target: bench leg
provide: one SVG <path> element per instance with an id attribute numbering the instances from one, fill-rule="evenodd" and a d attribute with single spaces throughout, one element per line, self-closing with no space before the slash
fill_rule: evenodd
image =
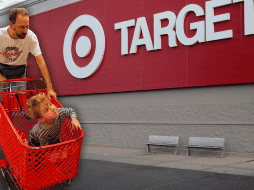
<path id="1" fill-rule="evenodd" d="M 225 149 L 223 147 L 221 154 L 221 158 L 224 158 L 225 156 Z"/>
<path id="2" fill-rule="evenodd" d="M 179 154 L 179 147 L 177 147 L 179 146 L 175 147 L 175 154 L 176 156 L 178 152 Z"/>
<path id="3" fill-rule="evenodd" d="M 148 152 L 150 152 L 150 145 L 146 145 L 148 146 L 147 151 Z"/>
<path id="4" fill-rule="evenodd" d="M 190 156 L 191 155 L 190 148 L 188 146 L 187 156 Z"/>

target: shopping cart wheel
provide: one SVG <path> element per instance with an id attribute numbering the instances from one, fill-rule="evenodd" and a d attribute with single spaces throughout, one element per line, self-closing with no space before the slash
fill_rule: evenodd
<path id="1" fill-rule="evenodd" d="M 67 180 L 67 185 L 65 186 L 70 186 L 71 182 L 71 180 Z"/>
<path id="2" fill-rule="evenodd" d="M 5 170 L 6 171 L 4 168 L 0 167 L 0 169 L 5 180 L 8 186 L 8 190 L 12 190 L 10 188 L 9 180 L 8 182 L 7 178 Z"/>

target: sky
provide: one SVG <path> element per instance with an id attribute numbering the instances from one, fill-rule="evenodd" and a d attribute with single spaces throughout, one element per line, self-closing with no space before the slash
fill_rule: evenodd
<path id="1" fill-rule="evenodd" d="M 25 0 L 0 0 L 0 10 L 4 8 L 15 4 L 20 2 L 27 1 Z"/>

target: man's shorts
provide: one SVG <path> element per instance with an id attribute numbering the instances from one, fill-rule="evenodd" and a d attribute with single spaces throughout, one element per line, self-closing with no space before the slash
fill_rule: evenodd
<path id="1" fill-rule="evenodd" d="M 24 78 L 26 78 L 26 65 L 16 66 L 12 66 L 0 63 L 0 74 L 4 76 L 7 79 Z M 26 82 L 14 82 L 10 83 L 12 84 L 8 83 L 4 85 L 0 85 L 0 92 L 3 91 L 7 91 L 26 90 Z"/>
<path id="2" fill-rule="evenodd" d="M 0 74 L 4 76 L 7 80 L 8 79 L 23 78 L 21 77 L 24 76 L 26 72 L 26 65 L 13 66 L 5 64 L 0 63 Z"/>

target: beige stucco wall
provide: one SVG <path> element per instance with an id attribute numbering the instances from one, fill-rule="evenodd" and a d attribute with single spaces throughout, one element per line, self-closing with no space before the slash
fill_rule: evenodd
<path id="1" fill-rule="evenodd" d="M 188 138 L 192 136 L 207 137 L 222 137 L 226 138 L 225 148 L 227 152 L 254 153 L 253 145 L 254 141 L 252 137 L 254 133 L 254 119 L 253 115 L 254 111 L 254 84 L 248 84 L 246 85 L 238 85 L 188 88 L 180 89 L 173 89 L 149 91 L 118 93 L 101 94 L 65 97 L 59 97 L 58 99 L 63 106 L 68 107 L 73 107 L 77 112 L 81 123 L 86 135 L 84 142 L 86 144 L 96 144 L 101 145 L 105 144 L 122 146 L 139 147 L 146 147 L 142 144 L 147 142 L 149 135 L 157 135 L 180 136 L 180 145 L 184 145 L 188 144 Z"/>

